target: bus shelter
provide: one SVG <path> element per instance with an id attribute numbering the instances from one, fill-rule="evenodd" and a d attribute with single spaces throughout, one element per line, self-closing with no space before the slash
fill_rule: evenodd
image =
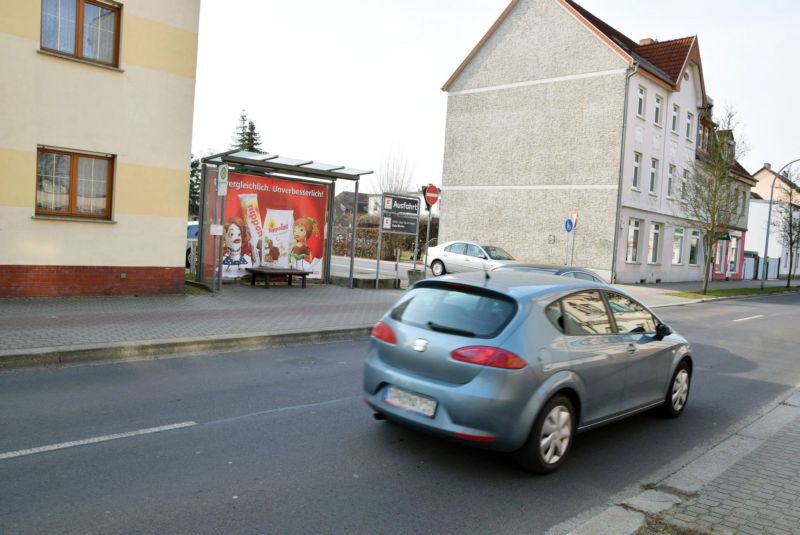
<path id="1" fill-rule="evenodd" d="M 336 165 L 284 157 L 279 155 L 234 150 L 202 158 L 202 169 L 199 237 L 193 274 L 194 280 L 215 292 L 221 291 L 222 281 L 248 277 L 247 267 L 296 268 L 311 272 L 310 277 L 330 283 L 333 239 L 335 185 L 338 180 L 351 181 L 355 184 L 349 274 L 349 287 L 353 288 L 357 202 L 360 177 L 373 172 Z"/>

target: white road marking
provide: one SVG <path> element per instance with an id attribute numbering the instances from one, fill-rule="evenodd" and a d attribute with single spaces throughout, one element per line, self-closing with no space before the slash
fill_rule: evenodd
<path id="1" fill-rule="evenodd" d="M 757 316 L 753 316 L 732 320 L 734 322 L 748 321 L 746 320 L 756 319 L 764 317 L 764 315 L 755 315 Z"/>
<path id="2" fill-rule="evenodd" d="M 29 449 L 15 451 L 4 453 L 0 453 L 0 460 L 36 454 L 85 445 L 125 438 L 155 433 L 189 427 L 197 425 L 195 421 L 188 421 L 179 423 L 151 428 L 84 439 L 43 446 Z"/>

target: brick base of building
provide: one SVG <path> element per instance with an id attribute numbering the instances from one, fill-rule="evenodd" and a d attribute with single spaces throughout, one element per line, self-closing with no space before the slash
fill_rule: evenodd
<path id="1" fill-rule="evenodd" d="M 54 297 L 77 296 L 132 295 L 174 294 L 184 292 L 184 267 L 136 267 L 114 266 L 45 266 L 23 265 L 0 265 L 0 297 Z"/>

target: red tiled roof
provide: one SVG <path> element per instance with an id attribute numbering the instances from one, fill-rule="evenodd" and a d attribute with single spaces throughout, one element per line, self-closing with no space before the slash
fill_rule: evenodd
<path id="1" fill-rule="evenodd" d="M 695 37 L 687 37 L 667 41 L 657 42 L 646 45 L 637 45 L 632 51 L 645 59 L 663 71 L 669 78 L 673 84 L 677 83 L 694 41 Z"/>
<path id="2" fill-rule="evenodd" d="M 636 59 L 641 58 L 645 60 L 643 68 L 662 78 L 666 77 L 672 85 L 677 85 L 683 67 L 694 43 L 695 37 L 688 37 L 642 45 L 639 44 L 603 21 L 572 0 L 563 0 L 573 8 L 595 28 L 618 45 L 626 52 Z"/>

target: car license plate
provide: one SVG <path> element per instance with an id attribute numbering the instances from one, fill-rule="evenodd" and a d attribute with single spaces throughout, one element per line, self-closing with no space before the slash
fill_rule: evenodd
<path id="1" fill-rule="evenodd" d="M 435 413 L 437 405 L 437 401 L 393 386 L 387 386 L 384 391 L 383 396 L 383 401 L 388 404 L 403 409 L 418 413 L 431 418 Z"/>

